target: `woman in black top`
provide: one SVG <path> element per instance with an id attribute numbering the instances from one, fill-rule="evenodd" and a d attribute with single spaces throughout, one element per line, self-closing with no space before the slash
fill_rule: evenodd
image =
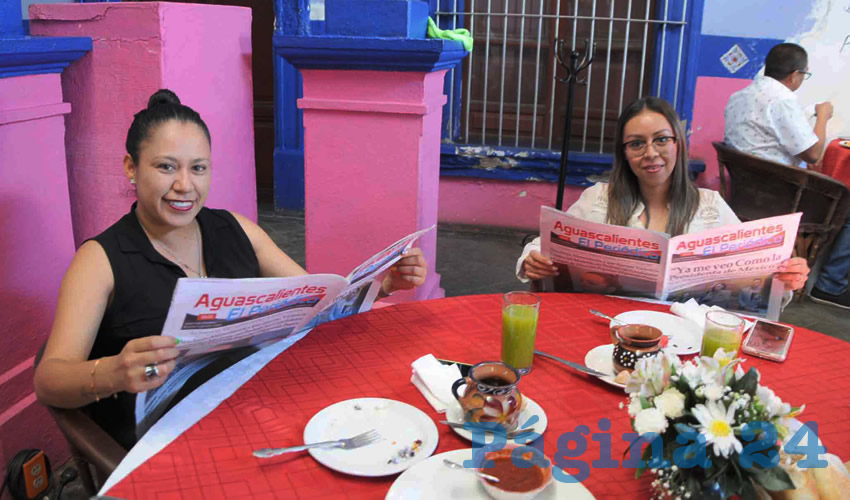
<path id="1" fill-rule="evenodd" d="M 57 407 L 72 408 L 88 405 L 94 419 L 127 448 L 135 442 L 133 410 L 134 394 L 159 387 L 174 368 L 177 351 L 174 338 L 160 335 L 176 282 L 181 277 L 211 277 L 230 278 L 298 276 L 307 272 L 280 250 L 263 230 L 240 214 L 204 208 L 211 181 L 211 144 L 209 131 L 197 112 L 181 104 L 173 92 L 161 89 L 150 98 L 147 108 L 136 114 L 127 136 L 124 170 L 129 182 L 136 187 L 137 200 L 130 212 L 101 234 L 81 245 L 62 281 L 53 327 L 35 375 L 35 390 L 40 402 Z M 412 249 L 382 282 L 383 295 L 423 284 L 427 265 L 419 249 Z M 196 376 L 207 379 L 223 366 L 213 366 Z M 188 382 L 186 386 L 195 387 L 199 382 Z"/>

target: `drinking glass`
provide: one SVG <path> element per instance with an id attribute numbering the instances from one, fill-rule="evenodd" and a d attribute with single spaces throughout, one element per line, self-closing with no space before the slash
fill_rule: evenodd
<path id="1" fill-rule="evenodd" d="M 521 291 L 507 293 L 503 296 L 502 315 L 502 330 L 501 361 L 516 369 L 520 374 L 525 375 L 531 371 L 534 353 L 534 348 L 540 303 L 540 298 L 535 293 Z"/>
<path id="2" fill-rule="evenodd" d="M 706 314 L 706 319 L 704 332 L 700 355 L 705 356 L 712 357 L 718 348 L 723 348 L 726 353 L 736 355 L 741 344 L 745 321 L 737 315 L 724 311 L 708 311 Z"/>

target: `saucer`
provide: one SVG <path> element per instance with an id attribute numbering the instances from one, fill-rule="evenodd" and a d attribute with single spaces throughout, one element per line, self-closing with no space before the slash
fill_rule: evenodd
<path id="1" fill-rule="evenodd" d="M 538 416 L 537 422 L 528 426 L 534 428 L 534 433 L 540 435 L 544 433 L 548 425 L 548 419 L 542 407 L 530 398 L 523 395 L 524 407 L 521 411 L 518 420 L 519 424 L 517 430 L 521 429 L 526 422 L 533 416 Z M 462 408 L 457 404 L 453 404 L 448 407 L 446 413 L 446 420 L 451 422 L 464 423 Z M 453 427 L 452 429 L 459 435 L 468 440 L 472 441 L 472 432 L 466 429 Z M 492 437 L 492 433 L 487 431 L 486 436 L 488 442 Z M 509 442 L 514 439 L 508 439 Z"/>
<path id="2" fill-rule="evenodd" d="M 612 357 L 614 348 L 613 344 L 604 344 L 591 349 L 586 355 L 584 359 L 584 364 L 590 368 L 606 374 L 610 374 L 610 377 L 598 377 L 601 381 L 620 388 L 625 388 L 625 384 L 616 383 L 614 379 L 616 375 Z"/>
<path id="3" fill-rule="evenodd" d="M 614 318 L 628 324 L 645 324 L 659 329 L 669 339 L 665 351 L 679 355 L 697 354 L 700 350 L 702 341 L 702 332 L 698 325 L 681 317 L 672 314 L 656 311 L 637 310 L 621 313 Z M 609 326 L 614 326 L 614 322 Z"/>
<path id="4" fill-rule="evenodd" d="M 449 469 L 443 463 L 444 458 L 462 464 L 466 460 L 472 460 L 472 449 L 460 449 L 432 456 L 405 471 L 395 480 L 386 495 L 386 500 L 432 500 L 456 499 L 485 500 L 490 498 L 478 478 L 469 472 Z M 556 479 L 536 496 L 534 500 L 564 499 L 587 500 L 594 498 L 590 491 L 580 482 L 571 483 L 561 482 Z"/>

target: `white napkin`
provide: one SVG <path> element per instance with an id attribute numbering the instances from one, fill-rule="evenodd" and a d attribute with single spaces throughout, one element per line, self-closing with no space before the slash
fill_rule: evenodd
<path id="1" fill-rule="evenodd" d="M 699 304 L 695 299 L 691 298 L 687 302 L 681 303 L 676 302 L 672 304 L 670 309 L 673 314 L 689 320 L 699 326 L 700 331 L 704 330 L 705 324 L 705 316 L 707 312 L 713 310 L 724 311 L 724 309 L 718 306 L 710 306 L 703 304 Z"/>
<path id="2" fill-rule="evenodd" d="M 449 405 L 456 404 L 451 389 L 452 385 L 457 379 L 462 378 L 458 365 L 442 365 L 431 353 L 421 357 L 412 363 L 412 371 L 411 382 L 423 395 L 437 413 L 444 413 Z"/>
<path id="3" fill-rule="evenodd" d="M 698 304 L 695 299 L 691 298 L 687 302 L 681 303 L 676 302 L 672 303 L 670 309 L 672 313 L 688 320 L 699 326 L 700 331 L 703 331 L 705 327 L 705 317 L 707 312 L 715 310 L 720 311 L 726 310 L 716 305 L 710 306 L 703 304 Z M 744 332 L 746 332 L 752 327 L 753 322 L 744 317 L 741 318 L 744 320 Z"/>

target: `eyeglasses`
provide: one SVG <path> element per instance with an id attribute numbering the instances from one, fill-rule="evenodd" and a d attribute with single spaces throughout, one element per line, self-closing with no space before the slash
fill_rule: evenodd
<path id="1" fill-rule="evenodd" d="M 805 71 L 798 70 L 798 72 L 804 76 L 804 80 L 808 80 L 812 75 L 812 73 Z"/>
<path id="2" fill-rule="evenodd" d="M 623 145 L 628 157 L 638 157 L 646 154 L 648 142 L 642 139 L 638 139 L 627 142 Z M 672 136 L 660 136 L 652 139 L 651 142 L 656 151 L 666 153 L 669 148 L 676 143 L 676 137 Z"/>

